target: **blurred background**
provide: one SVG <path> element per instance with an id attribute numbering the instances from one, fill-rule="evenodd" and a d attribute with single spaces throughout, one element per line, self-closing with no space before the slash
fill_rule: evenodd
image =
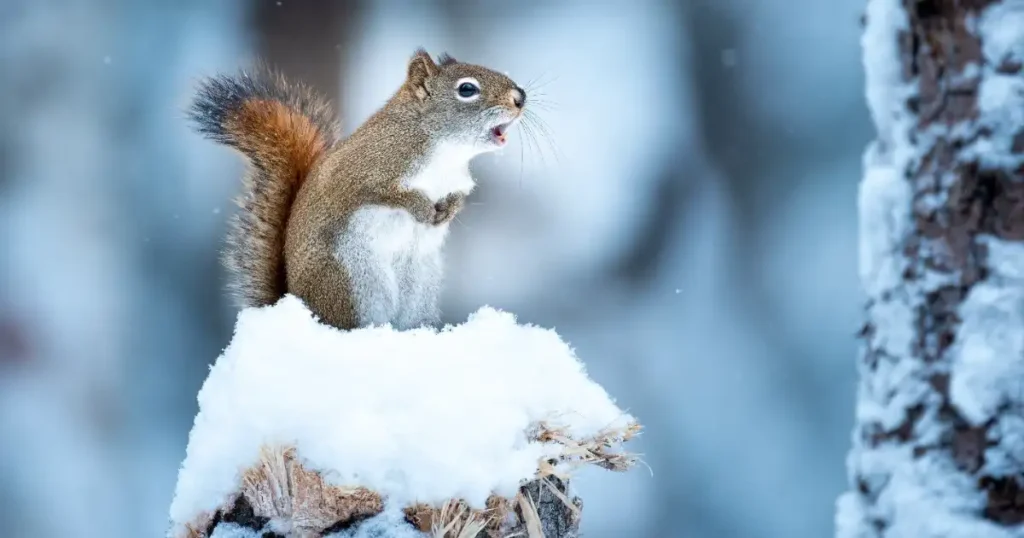
<path id="1" fill-rule="evenodd" d="M 503 154 L 480 157 L 473 165 L 480 186 L 450 233 L 444 315 L 455 323 L 485 303 L 515 312 L 521 320 L 555 328 L 573 344 L 595 378 L 647 427 L 636 446 L 650 467 L 623 474 L 588 472 L 575 483 L 585 502 L 586 537 L 807 538 L 831 535 L 834 499 L 845 487 L 844 460 L 853 419 L 856 342 L 861 300 L 857 281 L 856 196 L 862 150 L 872 133 L 863 97 L 858 21 L 864 0 L 743 0 L 503 2 L 422 1 L 409 3 L 278 0 L 230 1 L 4 0 L 0 3 L 0 473 L 0 520 L 5 538 L 161 536 L 204 374 L 231 337 L 235 311 L 227 300 L 218 256 L 243 167 L 238 156 L 190 132 L 182 114 L 198 77 L 238 69 L 260 56 L 336 98 L 348 133 L 389 97 L 404 77 L 405 63 L 417 45 L 506 71 L 529 88 L 549 132 L 532 140 L 517 131 Z"/>

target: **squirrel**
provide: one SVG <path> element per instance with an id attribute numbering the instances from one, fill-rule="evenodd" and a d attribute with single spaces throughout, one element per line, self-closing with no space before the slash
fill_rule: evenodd
<path id="1" fill-rule="evenodd" d="M 442 275 L 441 250 L 451 221 L 462 208 L 475 183 L 469 172 L 470 159 L 504 146 L 508 129 L 523 115 L 527 92 L 507 76 L 481 66 L 460 62 L 445 53 L 436 61 L 420 47 L 408 62 L 405 81 L 386 103 L 348 137 L 342 140 L 329 103 L 304 84 L 291 82 L 264 65 L 235 76 L 222 75 L 202 80 L 188 114 L 199 134 L 240 151 L 250 163 L 238 203 L 240 210 L 231 220 L 224 260 L 229 272 L 229 285 L 241 307 L 267 307 L 289 293 L 299 297 L 319 320 L 343 330 L 388 323 L 398 330 L 438 324 L 441 318 L 438 304 Z"/>

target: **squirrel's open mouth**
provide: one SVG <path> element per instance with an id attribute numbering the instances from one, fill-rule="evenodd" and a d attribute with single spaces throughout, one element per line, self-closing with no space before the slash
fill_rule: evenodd
<path id="1" fill-rule="evenodd" d="M 491 137 L 493 142 L 499 146 L 503 146 L 507 141 L 506 133 L 512 122 L 497 125 L 491 129 Z"/>

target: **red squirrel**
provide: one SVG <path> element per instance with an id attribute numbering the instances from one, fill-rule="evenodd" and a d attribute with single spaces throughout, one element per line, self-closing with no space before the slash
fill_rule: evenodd
<path id="1" fill-rule="evenodd" d="M 451 222 L 475 185 L 467 165 L 474 156 L 503 147 L 509 127 L 521 118 L 526 104 L 526 92 L 507 76 L 481 66 L 460 62 L 445 54 L 437 62 L 421 48 L 408 63 L 406 80 L 383 106 L 347 138 L 341 139 L 330 105 L 304 85 L 292 83 L 264 68 L 232 77 L 222 76 L 204 80 L 188 113 L 199 132 L 242 153 L 250 161 L 238 212 L 231 223 L 225 259 L 234 293 L 244 308 L 271 305 L 288 292 L 300 298 L 321 321 L 341 329 L 390 323 L 395 328 L 404 329 L 439 323 L 438 299 L 442 280 L 442 248 Z"/>

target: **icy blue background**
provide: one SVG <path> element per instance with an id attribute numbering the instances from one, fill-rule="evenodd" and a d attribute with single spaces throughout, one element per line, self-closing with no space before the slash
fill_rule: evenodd
<path id="1" fill-rule="evenodd" d="M 234 312 L 226 301 L 218 255 L 242 167 L 235 155 L 191 133 L 181 117 L 196 77 L 243 66 L 258 54 L 336 96 L 349 131 L 394 90 L 416 45 L 509 72 L 548 104 L 536 109 L 550 126 L 550 137 L 522 148 L 518 131 L 503 156 L 483 156 L 473 167 L 481 185 L 450 235 L 446 319 L 458 321 L 484 303 L 512 310 L 524 320 L 554 327 L 575 345 L 594 376 L 648 427 L 636 447 L 650 466 L 622 476 L 588 471 L 576 484 L 585 501 L 585 531 L 589 538 L 817 538 L 831 534 L 834 497 L 845 487 L 844 459 L 853 415 L 855 339 L 861 303 L 857 280 L 856 195 L 861 150 L 872 135 L 864 101 L 858 37 L 861 0 L 693 0 L 676 4 L 656 1 L 343 3 L 290 0 L 251 1 L 3 0 L 0 4 L 0 426 L 0 518 L 7 538 L 160 536 L 167 527 L 167 511 L 205 371 L 229 339 Z"/>

